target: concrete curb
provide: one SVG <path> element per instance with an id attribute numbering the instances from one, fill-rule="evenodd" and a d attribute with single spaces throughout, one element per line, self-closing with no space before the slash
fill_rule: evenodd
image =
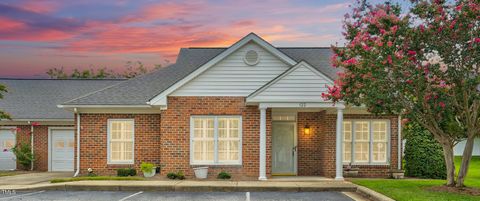
<path id="1" fill-rule="evenodd" d="M 369 198 L 370 200 L 377 201 L 395 201 L 395 200 L 388 197 L 384 195 L 370 189 L 362 186 L 357 186 L 357 188 L 356 192 L 360 194 L 365 197 Z"/>
<path id="2" fill-rule="evenodd" d="M 284 192 L 318 192 L 325 191 L 348 192 L 357 192 L 357 186 L 346 182 L 330 182 L 326 183 L 322 182 L 253 182 L 205 182 L 186 181 L 168 182 L 133 182 L 97 181 L 80 181 L 78 182 L 74 182 L 50 184 L 44 184 L 24 186 L 4 186 L 0 188 L 4 189 L 20 191 L 34 191 L 47 190 L 70 191 L 158 191 L 181 192 L 211 192 L 215 191 L 228 192 L 261 192 L 265 191 Z"/>

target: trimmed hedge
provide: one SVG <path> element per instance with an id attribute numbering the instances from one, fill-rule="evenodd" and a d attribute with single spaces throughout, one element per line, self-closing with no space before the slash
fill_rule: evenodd
<path id="1" fill-rule="evenodd" d="M 121 169 L 117 169 L 117 176 L 122 177 L 132 176 L 136 176 L 137 175 L 137 171 L 135 169 L 131 168 L 119 168 Z"/>
<path id="2" fill-rule="evenodd" d="M 441 146 L 426 129 L 415 123 L 412 123 L 406 126 L 404 130 L 406 142 L 405 147 L 405 172 L 406 176 L 423 178 L 440 179 L 446 179 L 446 167 L 444 159 L 443 151 Z"/>

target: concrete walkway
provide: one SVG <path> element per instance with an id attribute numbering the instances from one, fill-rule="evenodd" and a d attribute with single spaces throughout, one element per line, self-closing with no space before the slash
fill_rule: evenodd
<path id="1" fill-rule="evenodd" d="M 349 192 L 353 192 L 357 190 L 357 186 L 349 182 L 343 181 L 291 182 L 287 181 L 281 182 L 276 182 L 272 181 L 268 182 L 256 181 L 205 181 L 174 180 L 170 181 L 81 181 L 50 184 L 52 183 L 39 183 L 31 185 L 0 185 L 0 189 L 22 191 L 54 190 L 73 191 L 85 190 L 106 191 L 161 191 L 184 192 L 212 192 L 216 191 L 225 192 L 251 192 L 272 191 L 295 192 L 313 192 L 326 191 Z"/>
<path id="2" fill-rule="evenodd" d="M 39 172 L 35 173 L 19 174 L 17 175 L 0 177 L 0 187 L 6 185 L 20 185 L 18 186 L 27 185 L 37 184 L 39 183 L 48 182 L 53 179 L 55 178 L 66 177 L 71 177 L 73 174 L 73 172 Z"/>

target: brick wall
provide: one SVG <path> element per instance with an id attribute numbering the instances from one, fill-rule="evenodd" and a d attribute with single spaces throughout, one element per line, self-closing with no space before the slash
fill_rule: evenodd
<path id="1" fill-rule="evenodd" d="M 141 162 L 150 162 L 157 165 L 160 164 L 160 155 L 161 151 L 160 146 L 160 115 L 156 114 L 80 114 L 81 124 L 80 166 L 81 174 L 85 174 L 88 168 L 92 168 L 96 174 L 109 175 L 115 175 L 118 168 L 135 167 L 138 171 Z M 135 165 L 115 165 L 107 164 L 107 124 L 108 119 L 134 119 L 134 134 L 135 140 L 134 155 Z"/>
<path id="2" fill-rule="evenodd" d="M 323 167 L 324 167 L 323 160 L 323 148 L 322 143 L 324 143 L 324 128 L 321 123 L 325 115 L 325 112 L 299 112 L 297 115 L 297 133 L 298 137 L 297 150 L 297 174 L 300 176 L 324 176 Z M 309 126 L 310 130 L 310 134 L 305 134 L 304 130 L 305 126 Z"/>
<path id="3" fill-rule="evenodd" d="M 162 169 L 161 174 L 164 175 L 170 172 L 182 171 L 188 176 L 193 176 L 193 166 L 190 166 L 190 144 L 190 115 L 242 115 L 242 148 L 242 166 L 209 166 L 209 177 L 216 177 L 219 171 L 225 170 L 231 173 L 236 178 L 257 178 L 259 170 L 259 128 L 260 112 L 257 106 L 246 106 L 243 97 L 168 97 L 168 109 L 162 112 L 161 125 L 162 123 L 161 134 L 161 157 Z M 269 109 L 267 112 L 267 175 L 271 176 L 271 139 L 270 135 L 271 121 L 271 113 Z"/>

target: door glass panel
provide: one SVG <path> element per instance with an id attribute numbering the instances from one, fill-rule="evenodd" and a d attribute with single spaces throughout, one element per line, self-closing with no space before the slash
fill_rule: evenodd
<path id="1" fill-rule="evenodd" d="M 295 141 L 294 143 L 295 123 L 293 122 L 274 122 L 272 126 L 272 138 L 273 150 L 272 169 L 273 173 L 283 173 L 292 174 L 295 172 L 294 167 L 295 161 L 294 154 L 293 149 L 294 151 Z"/>

